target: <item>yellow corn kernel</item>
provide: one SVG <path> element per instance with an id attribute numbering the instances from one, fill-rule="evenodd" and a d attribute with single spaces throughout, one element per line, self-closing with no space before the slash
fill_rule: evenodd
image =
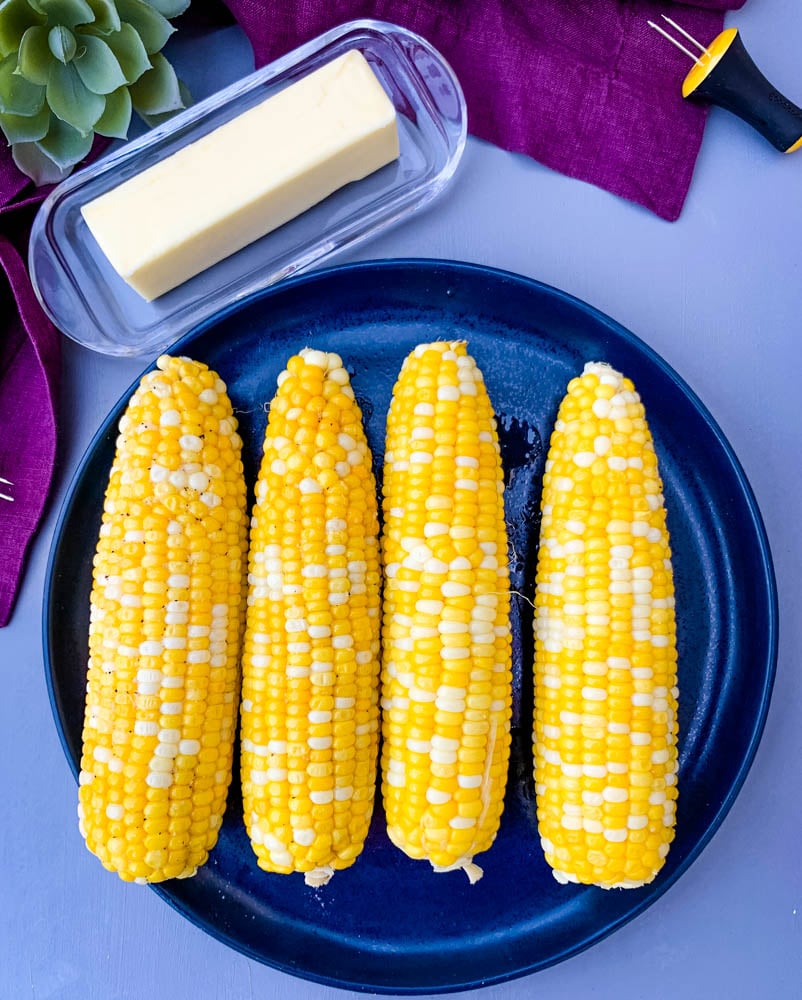
<path id="1" fill-rule="evenodd" d="M 545 856 L 558 880 L 612 887 L 636 887 L 651 881 L 662 866 L 674 834 L 677 787 L 677 685 L 674 603 L 668 531 L 657 460 L 642 403 L 631 382 L 606 364 L 591 363 L 569 384 L 552 434 L 544 478 L 535 603 L 535 698 L 534 755 L 539 833 Z"/>
<path id="2" fill-rule="evenodd" d="M 144 376 L 121 419 L 94 562 L 90 609 L 89 657 L 79 792 L 80 829 L 90 850 L 123 879 L 149 882 L 192 875 L 216 842 L 230 781 L 239 683 L 239 653 L 245 606 L 244 579 L 247 527 L 241 445 L 226 388 L 217 375 L 198 361 L 162 356 L 156 370 Z"/>
<path id="3" fill-rule="evenodd" d="M 372 813 L 378 743 L 379 600 L 380 584 L 377 501 L 370 451 L 348 376 L 338 355 L 307 349 L 289 360 L 271 404 L 253 514 L 250 551 L 248 608 L 243 665 L 242 736 L 242 783 L 245 824 L 260 868 L 277 873 L 304 872 L 309 885 L 323 885 L 335 870 L 350 867 L 362 849 Z"/>
<path id="4" fill-rule="evenodd" d="M 482 376 L 464 342 L 423 344 L 408 356 L 397 381 L 388 417 L 383 489 L 384 631 L 382 683 L 383 725 L 382 786 L 389 837 L 410 857 L 428 860 L 436 870 L 464 868 L 473 882 L 482 872 L 471 859 L 492 845 L 500 824 L 509 755 L 511 703 L 510 601 L 502 470 L 495 421 Z"/>

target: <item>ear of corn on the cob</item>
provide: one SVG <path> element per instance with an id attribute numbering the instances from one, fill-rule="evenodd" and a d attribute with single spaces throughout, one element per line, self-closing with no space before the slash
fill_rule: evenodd
<path id="1" fill-rule="evenodd" d="M 125 880 L 154 881 L 192 875 L 216 842 L 230 782 L 239 678 L 239 646 L 244 614 L 244 572 L 247 526 L 241 444 L 224 383 L 202 363 L 164 356 L 157 361 L 158 369 L 143 378 L 121 420 L 94 563 L 89 642 L 89 663 L 79 791 L 79 825 L 90 850 Z"/>
<path id="2" fill-rule="evenodd" d="M 335 870 L 350 866 L 362 850 L 373 808 L 378 746 L 378 700 L 380 580 L 377 503 L 371 456 L 349 379 L 338 355 L 307 349 L 289 361 L 271 405 L 252 524 L 248 607 L 243 669 L 242 734 L 242 779 L 245 823 L 260 867 L 278 873 L 305 872 L 307 884 L 323 885 Z"/>
<path id="3" fill-rule="evenodd" d="M 464 868 L 472 881 L 482 874 L 472 857 L 490 847 L 499 827 L 509 759 L 511 702 L 510 604 L 502 473 L 495 422 L 482 375 L 463 342 L 423 344 L 407 357 L 396 385 L 388 417 L 383 493 L 384 528 L 382 545 L 385 571 L 382 692 L 383 716 L 382 786 L 389 838 L 411 858 L 428 859 L 436 870 Z"/>
<path id="4" fill-rule="evenodd" d="M 613 887 L 635 887 L 651 881 L 662 866 L 673 836 L 677 790 L 677 682 L 673 582 L 662 488 L 655 452 L 642 404 L 631 382 L 606 364 L 591 363 L 568 386 L 551 439 L 543 485 L 541 533 L 536 584 L 535 641 L 535 774 L 539 828 L 544 853 L 557 879 Z"/>

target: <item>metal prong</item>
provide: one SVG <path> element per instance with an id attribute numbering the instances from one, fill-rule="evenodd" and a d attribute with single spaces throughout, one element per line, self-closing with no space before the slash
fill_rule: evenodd
<path id="1" fill-rule="evenodd" d="M 708 49 L 700 44 L 693 36 L 667 15 L 661 15 L 664 20 L 697 48 L 699 49 L 702 54 L 709 55 Z"/>
<path id="2" fill-rule="evenodd" d="M 0 499 L 5 500 L 10 502 L 14 502 L 14 498 L 4 493 L 0 493 Z M 9 486 L 15 485 L 10 481 L 0 476 L 0 482 Z"/>
<path id="3" fill-rule="evenodd" d="M 680 42 L 671 35 L 660 26 L 649 19 L 647 23 L 660 34 L 686 55 L 694 62 L 701 65 L 701 60 Z"/>

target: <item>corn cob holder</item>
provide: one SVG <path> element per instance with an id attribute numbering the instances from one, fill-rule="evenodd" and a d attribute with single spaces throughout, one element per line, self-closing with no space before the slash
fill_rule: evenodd
<path id="1" fill-rule="evenodd" d="M 87 690 L 79 789 L 79 826 L 89 849 L 125 881 L 151 882 L 193 875 L 217 841 L 230 781 L 239 684 L 239 653 L 245 601 L 246 510 L 241 444 L 224 383 L 202 363 L 163 356 L 141 382 L 122 417 L 95 556 L 91 604 Z"/>
<path id="2" fill-rule="evenodd" d="M 728 28 L 717 35 L 707 47 L 669 17 L 661 14 L 663 20 L 682 37 L 678 38 L 650 20 L 648 24 L 692 60 L 694 64 L 683 81 L 681 94 L 684 98 L 716 105 L 732 113 L 750 125 L 781 152 L 792 153 L 802 149 L 802 109 L 777 90 L 760 71 L 749 54 L 737 28 Z"/>
<path id="3" fill-rule="evenodd" d="M 661 480 L 643 406 L 631 382 L 606 364 L 588 363 L 582 375 L 571 382 L 557 416 L 544 474 L 535 604 L 535 776 L 540 840 L 556 879 L 607 887 L 637 887 L 651 881 L 661 868 L 674 835 L 677 764 L 677 681 L 673 581 Z"/>
<path id="4" fill-rule="evenodd" d="M 495 421 L 482 376 L 463 342 L 422 344 L 407 357 L 396 385 L 388 416 L 383 492 L 383 555 L 385 567 L 382 694 L 383 718 L 382 786 L 389 838 L 411 858 L 428 860 L 437 872 L 463 868 L 473 882 L 483 874 L 472 858 L 492 845 L 501 817 L 510 748 L 511 682 L 510 596 L 501 463 Z"/>
<path id="5" fill-rule="evenodd" d="M 338 355 L 306 349 L 289 361 L 270 407 L 252 522 L 247 623 L 243 663 L 242 738 L 242 783 L 245 823 L 260 868 L 279 873 L 304 872 L 307 885 L 323 885 L 336 870 L 350 867 L 364 846 L 374 802 L 379 722 L 379 591 L 378 507 L 370 453 L 349 379 Z"/>

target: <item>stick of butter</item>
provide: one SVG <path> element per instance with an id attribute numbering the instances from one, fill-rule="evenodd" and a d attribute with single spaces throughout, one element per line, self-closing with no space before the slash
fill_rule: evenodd
<path id="1" fill-rule="evenodd" d="M 400 156 L 395 109 L 363 55 L 353 49 L 82 207 L 82 215 L 99 246 L 119 275 L 149 302 L 293 218 L 350 182 L 361 179 Z"/>

